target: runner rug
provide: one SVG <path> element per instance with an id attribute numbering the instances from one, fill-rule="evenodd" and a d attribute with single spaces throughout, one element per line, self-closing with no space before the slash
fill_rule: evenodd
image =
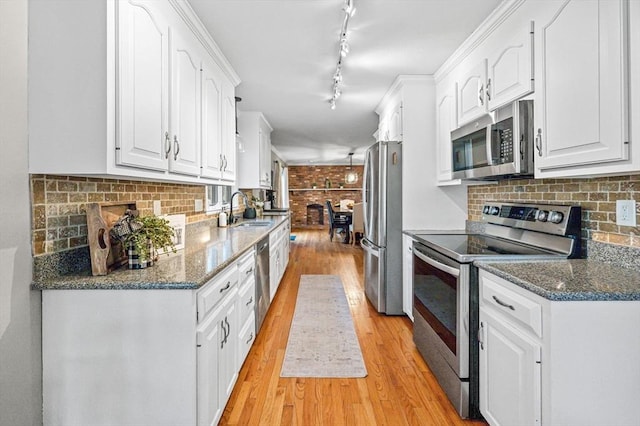
<path id="1" fill-rule="evenodd" d="M 295 310 L 280 377 L 354 377 L 365 377 L 367 373 L 342 282 L 337 275 L 301 275 Z"/>

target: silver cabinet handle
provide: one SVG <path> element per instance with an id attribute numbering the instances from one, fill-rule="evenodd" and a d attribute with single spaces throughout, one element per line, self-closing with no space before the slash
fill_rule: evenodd
<path id="1" fill-rule="evenodd" d="M 252 302 L 253 304 L 253 298 L 252 296 L 246 304 L 246 306 L 249 306 Z"/>
<path id="2" fill-rule="evenodd" d="M 489 78 L 487 82 L 486 89 L 486 97 L 487 101 L 490 101 L 491 99 L 491 94 L 490 90 L 491 84 L 491 78 Z"/>
<path id="3" fill-rule="evenodd" d="M 224 336 L 221 342 L 221 349 L 225 347 L 224 346 L 226 339 L 227 335 L 226 334 L 226 330 L 224 322 L 224 320 L 221 320 L 221 327 L 223 331 Z"/>
<path id="4" fill-rule="evenodd" d="M 249 275 L 253 273 L 253 267 L 251 268 L 244 273 L 247 275 Z"/>
<path id="5" fill-rule="evenodd" d="M 478 340 L 480 347 L 481 350 L 484 350 L 484 326 L 483 322 L 480 322 L 480 328 L 478 334 Z"/>
<path id="6" fill-rule="evenodd" d="M 253 334 L 254 333 L 251 333 L 247 341 L 245 342 L 248 344 L 252 341 L 254 337 Z"/>
<path id="7" fill-rule="evenodd" d="M 542 132 L 541 128 L 539 128 L 535 139 L 535 145 L 537 150 L 540 157 L 542 157 Z"/>
<path id="8" fill-rule="evenodd" d="M 223 158 L 222 154 L 219 155 L 220 159 L 220 162 L 219 163 L 221 172 L 223 170 L 223 166 L 224 162 L 223 163 Z"/>
<path id="9" fill-rule="evenodd" d="M 177 157 L 179 153 L 180 149 L 179 143 L 176 135 L 174 135 L 174 145 L 175 149 L 174 156 L 174 160 L 177 160 Z"/>
<path id="10" fill-rule="evenodd" d="M 501 306 L 511 309 L 511 310 L 515 311 L 515 307 L 512 305 L 506 303 L 497 298 L 494 294 L 492 297 L 496 303 L 500 305 Z"/>
<path id="11" fill-rule="evenodd" d="M 481 105 L 484 105 L 484 85 L 483 83 L 480 87 L 478 95 L 479 95 L 479 100 Z"/>
<path id="12" fill-rule="evenodd" d="M 165 131 L 165 158 L 168 159 L 170 151 L 171 151 L 171 142 L 168 130 L 166 133 Z"/>
<path id="13" fill-rule="evenodd" d="M 220 293 L 222 293 L 230 288 L 230 281 L 228 281 L 225 287 L 224 287 L 220 289 Z"/>

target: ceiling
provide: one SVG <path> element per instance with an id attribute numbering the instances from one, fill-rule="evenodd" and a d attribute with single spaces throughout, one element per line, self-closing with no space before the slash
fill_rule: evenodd
<path id="1" fill-rule="evenodd" d="M 396 77 L 401 74 L 432 74 L 494 9 L 501 0 L 352 0 L 358 12 L 349 20 L 348 37 L 350 52 L 343 61 L 342 72 L 343 77 L 342 92 L 335 110 L 330 109 L 329 101 L 333 93 L 333 78 L 339 55 L 339 40 L 344 14 L 343 10 L 344 0 L 188 0 L 242 80 L 235 93 L 242 99 L 237 108 L 244 111 L 261 111 L 274 129 L 271 138 L 274 150 L 287 164 L 349 164 L 349 152 L 354 152 L 353 163 L 362 163 L 365 149 L 373 143 L 378 120 L 374 110 Z"/>

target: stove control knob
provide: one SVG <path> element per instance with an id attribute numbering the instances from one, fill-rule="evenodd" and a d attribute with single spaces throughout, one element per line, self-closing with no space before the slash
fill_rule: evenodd
<path id="1" fill-rule="evenodd" d="M 545 222 L 547 221 L 549 214 L 549 212 L 544 210 L 538 210 L 536 216 L 536 218 L 538 221 Z"/>
<path id="2" fill-rule="evenodd" d="M 555 224 L 557 224 L 561 223 L 564 217 L 563 213 L 556 211 L 551 211 L 549 215 L 549 221 Z"/>
<path id="3" fill-rule="evenodd" d="M 500 211 L 499 207 L 495 206 L 490 206 L 489 208 L 489 212 L 487 212 L 491 215 L 498 215 Z"/>
<path id="4" fill-rule="evenodd" d="M 482 209 L 483 214 L 489 214 L 490 206 L 486 205 L 484 206 L 483 207 L 483 211 Z"/>

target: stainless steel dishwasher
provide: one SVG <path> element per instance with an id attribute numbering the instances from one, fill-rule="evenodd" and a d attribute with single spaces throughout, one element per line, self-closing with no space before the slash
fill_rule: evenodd
<path id="1" fill-rule="evenodd" d="M 256 300 L 257 302 L 255 306 L 256 312 L 256 336 L 260 329 L 270 305 L 270 287 L 269 278 L 270 274 L 269 259 L 269 237 L 268 235 L 256 244 L 256 266 Z"/>

